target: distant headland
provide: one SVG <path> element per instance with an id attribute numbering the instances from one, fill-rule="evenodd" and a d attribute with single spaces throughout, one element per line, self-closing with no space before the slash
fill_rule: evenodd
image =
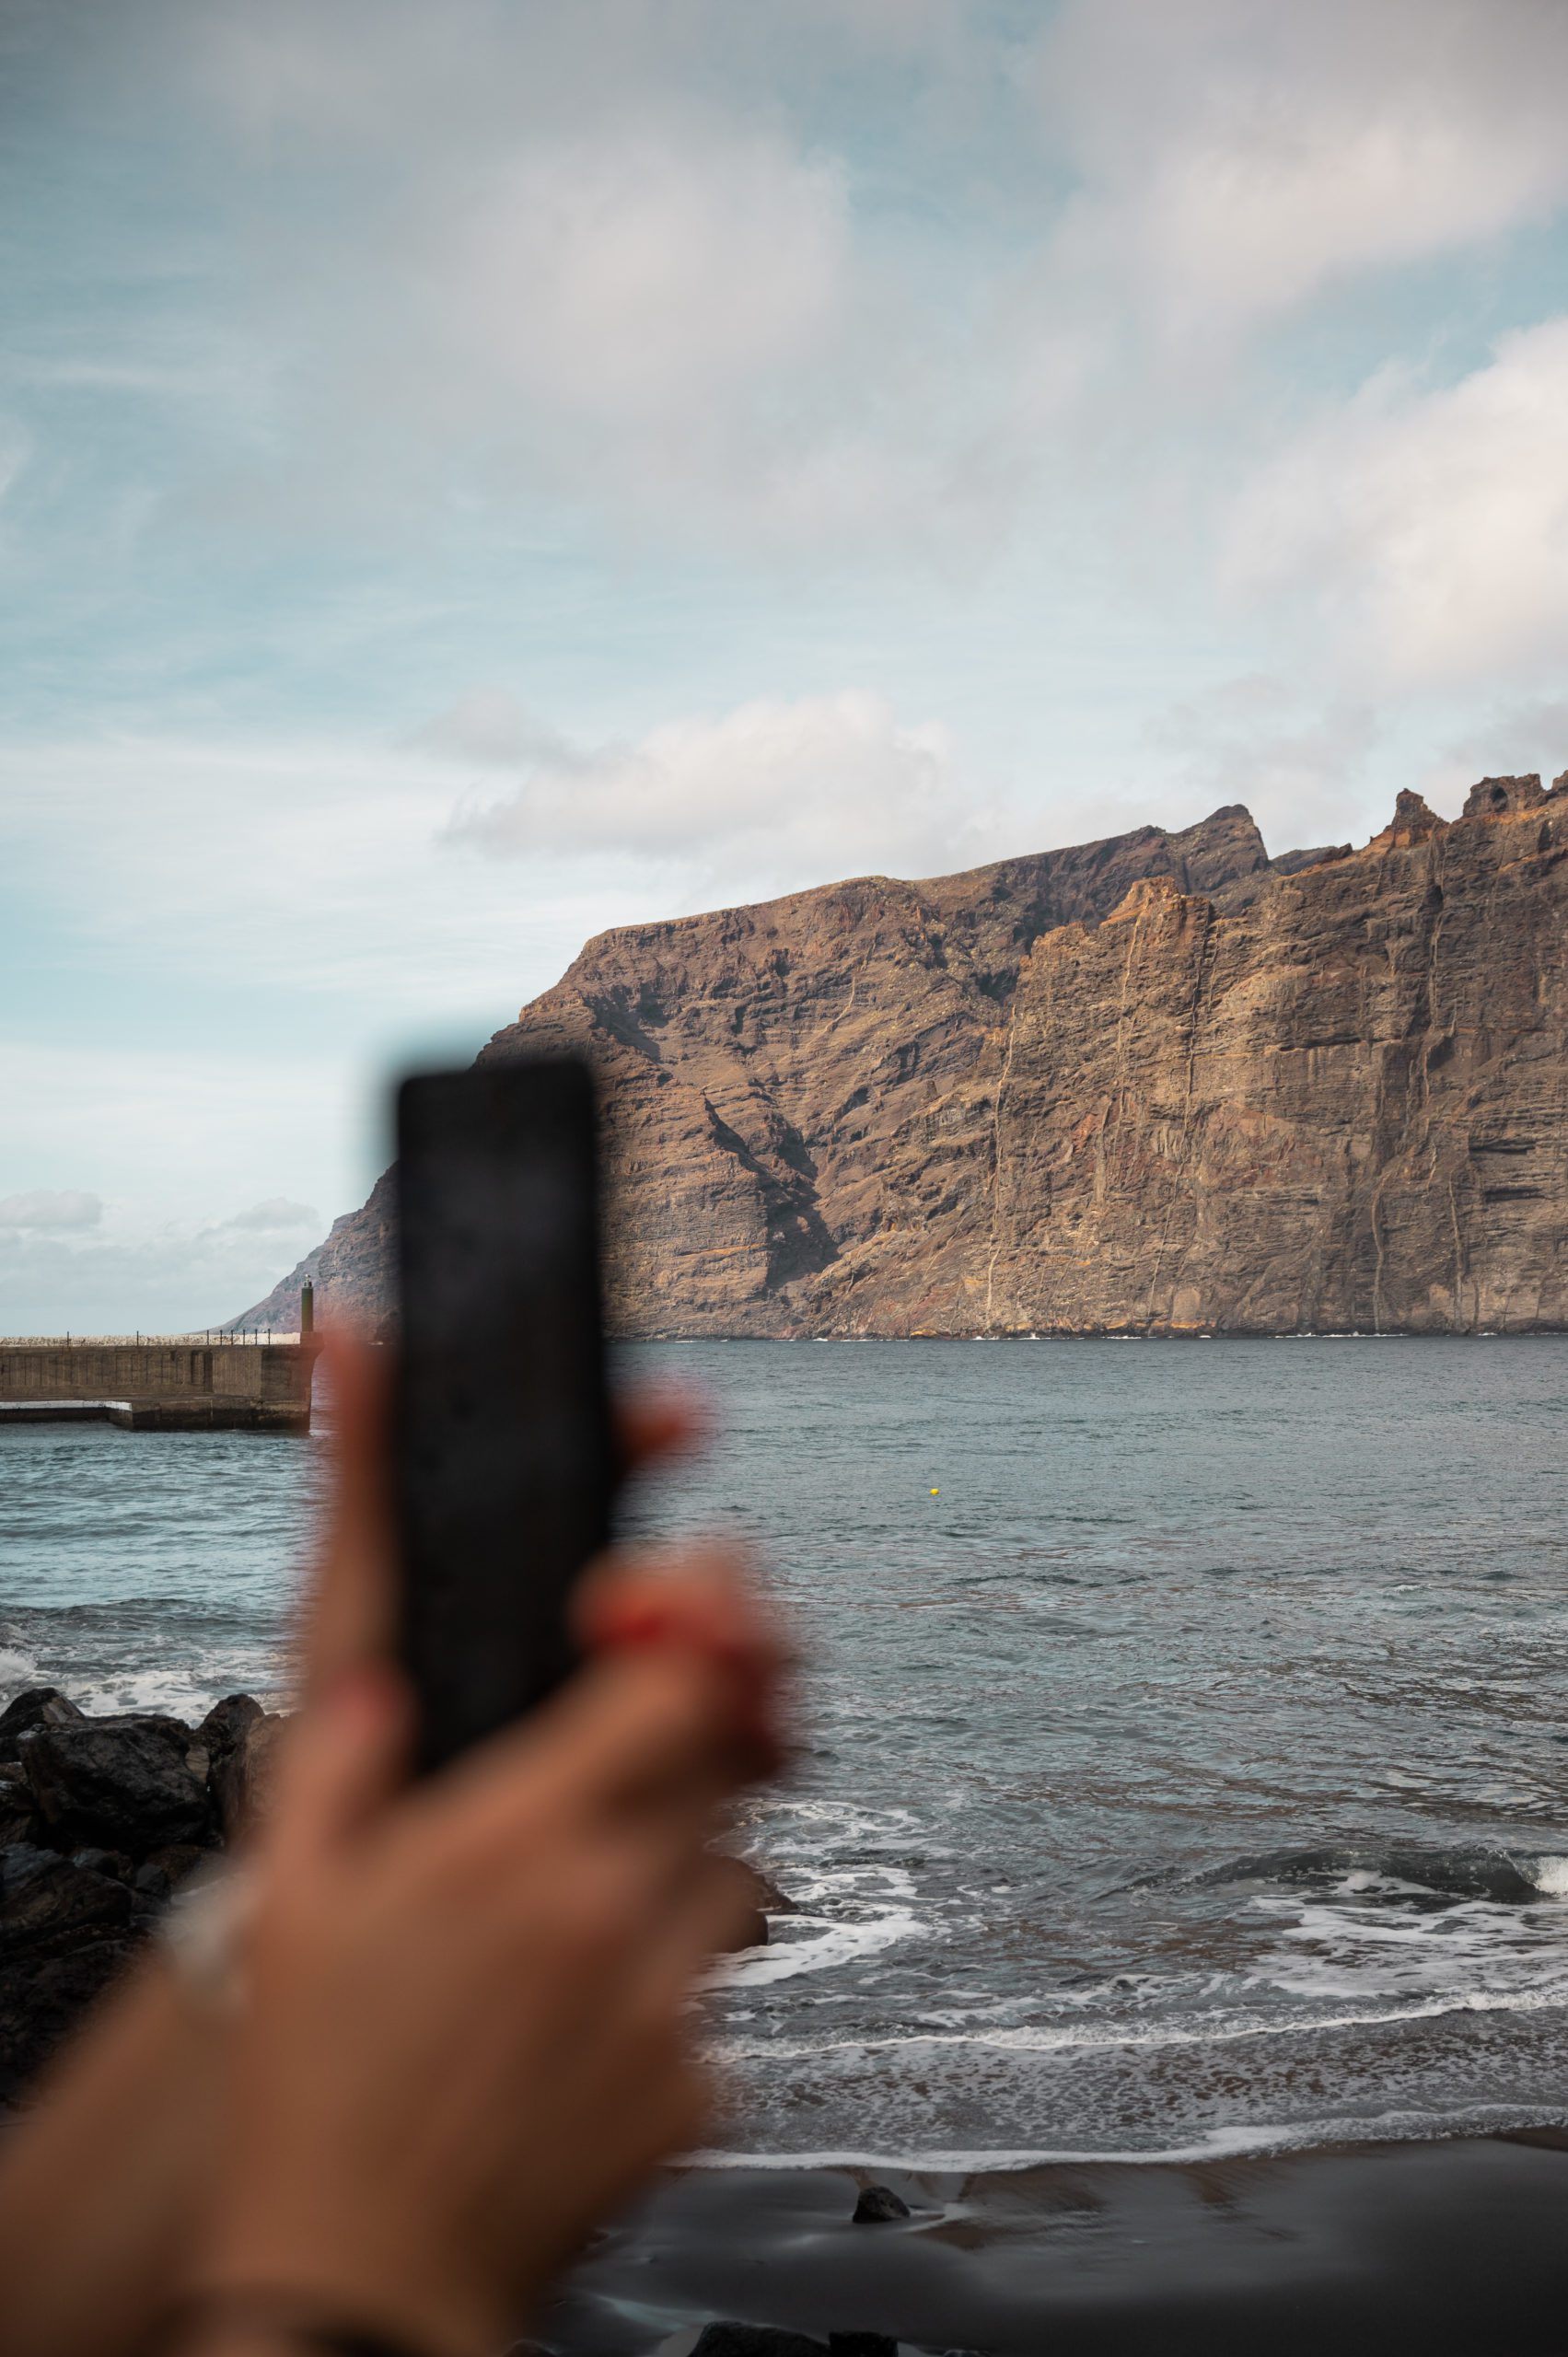
<path id="1" fill-rule="evenodd" d="M 610 1313 L 625 1335 L 777 1338 L 1039 1334 L 1519 1333 L 1568 1329 L 1568 771 L 1548 790 L 1537 775 L 1483 779 L 1452 823 L 1402 792 L 1390 824 L 1369 842 L 1270 855 L 1248 810 L 1231 805 L 1180 833 L 1152 828 L 919 884 L 868 877 L 746 907 L 606 933 L 482 1052 L 576 1046 L 597 1059 L 610 1108 Z M 238 1325 L 294 1327 L 301 1282 L 363 1317 L 386 1315 L 392 1210 L 391 1175 Z"/>

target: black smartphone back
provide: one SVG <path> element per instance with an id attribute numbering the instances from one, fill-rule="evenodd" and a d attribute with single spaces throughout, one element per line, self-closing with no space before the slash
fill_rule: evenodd
<path id="1" fill-rule="evenodd" d="M 406 1079 L 398 1096 L 401 1341 L 392 1429 L 394 1484 L 402 1562 L 402 1655 L 420 1701 L 422 1767 L 432 1770 L 536 1706 L 573 1666 L 566 1608 L 574 1581 L 609 1538 L 614 1468 L 600 1304 L 595 1092 L 587 1065 L 567 1058 L 521 1058 Z"/>

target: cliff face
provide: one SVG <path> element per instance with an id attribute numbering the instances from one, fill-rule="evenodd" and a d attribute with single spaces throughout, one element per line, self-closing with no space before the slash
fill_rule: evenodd
<path id="1" fill-rule="evenodd" d="M 1451 825 L 1404 794 L 1391 826 L 1365 847 L 1269 859 L 1246 811 L 1230 807 L 1181 835 L 1155 830 L 913 886 L 877 877 L 600 938 L 482 1052 L 575 1043 L 598 1059 L 610 1111 L 611 1311 L 623 1332 L 698 1335 L 1539 1329 L 1568 1322 L 1568 778 L 1548 793 L 1535 778 L 1484 781 Z M 301 1274 L 363 1312 L 383 1310 L 391 1192 L 388 1180 L 253 1317 L 284 1325 Z"/>

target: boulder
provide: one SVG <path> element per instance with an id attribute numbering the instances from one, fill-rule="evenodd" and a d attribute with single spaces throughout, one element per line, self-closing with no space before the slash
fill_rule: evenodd
<path id="1" fill-rule="evenodd" d="M 767 1914 L 792 1914 L 797 1911 L 796 1903 L 777 1884 L 768 1873 L 751 1864 L 749 1869 L 757 1890 L 759 1906 Z"/>
<path id="2" fill-rule="evenodd" d="M 136 1951 L 131 1938 L 111 1935 L 77 1944 L 62 1953 L 44 1948 L 15 1952 L 0 1949 L 0 2107 L 17 2102 L 58 2043 L 75 2027 L 83 2012 L 129 1962 Z"/>
<path id="3" fill-rule="evenodd" d="M 0 1770 L 0 1848 L 17 1842 L 35 1842 L 40 1829 L 31 1790 L 19 1768 L 15 1771 Z"/>
<path id="4" fill-rule="evenodd" d="M 7 1956 L 26 1949 L 79 1942 L 84 1935 L 100 1936 L 130 1925 L 132 1896 L 122 1882 L 48 1851 L 16 1843 L 0 1853 L 0 1946 Z"/>
<path id="5" fill-rule="evenodd" d="M 224 1697 L 213 1706 L 195 1731 L 195 1744 L 204 1748 L 215 1767 L 237 1747 L 255 1722 L 265 1716 L 261 1705 L 248 1694 L 237 1693 Z"/>
<path id="6" fill-rule="evenodd" d="M 72 1852 L 71 1863 L 79 1867 L 129 1884 L 134 1871 L 130 1858 L 122 1852 L 87 1844 Z"/>
<path id="7" fill-rule="evenodd" d="M 207 1792 L 185 1765 L 189 1732 L 179 1720 L 125 1715 L 40 1725 L 23 1738 L 23 1763 L 37 1805 L 52 1839 L 64 1848 L 90 1844 L 122 1850 L 137 1859 L 168 1843 L 208 1840 L 213 1829 Z"/>
<path id="8" fill-rule="evenodd" d="M 174 1890 L 198 1868 L 210 1860 L 212 1853 L 208 1848 L 193 1843 L 168 1844 L 151 1852 L 144 1864 L 161 1873 L 168 1889 Z"/>
<path id="9" fill-rule="evenodd" d="M 853 2215 L 853 2223 L 889 2223 L 908 2219 L 911 2214 L 909 2205 L 890 2188 L 881 2185 L 870 2185 L 861 2190 Z"/>
<path id="10" fill-rule="evenodd" d="M 3 1747 L 18 1755 L 15 1768 L 0 1764 L 0 2109 L 22 2098 L 31 2077 L 99 1993 L 123 1968 L 175 1889 L 209 1857 L 221 1838 L 204 1772 L 212 1757 L 232 1766 L 263 1716 L 248 1697 L 226 1697 L 196 1734 L 175 1717 L 127 1713 L 90 1718 L 53 1689 L 37 1689 L 17 1698 L 5 1718 L 10 1731 Z M 258 1781 L 259 1753 L 248 1782 Z"/>
<path id="11" fill-rule="evenodd" d="M 691 2357 L 825 2357 L 826 2343 L 784 2328 L 723 2320 L 706 2325 L 693 2347 Z"/>
<path id="12" fill-rule="evenodd" d="M 828 2345 L 829 2357 L 898 2357 L 899 2343 L 893 2336 L 868 2330 L 830 2332 Z"/>
<path id="13" fill-rule="evenodd" d="M 21 1736 L 39 1726 L 61 1724 L 82 1720 L 86 1714 L 60 1690 L 50 1687 L 23 1689 L 0 1713 L 0 1760 L 17 1760 Z"/>
<path id="14" fill-rule="evenodd" d="M 224 1837 L 230 1842 L 240 1837 L 266 1808 L 276 1765 L 278 1744 L 288 1723 L 287 1715 L 259 1713 L 245 1724 L 232 1746 L 214 1765 L 210 1782 Z"/>

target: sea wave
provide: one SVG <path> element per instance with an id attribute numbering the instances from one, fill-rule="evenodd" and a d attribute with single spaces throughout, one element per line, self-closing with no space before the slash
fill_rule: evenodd
<path id="1" fill-rule="evenodd" d="M 1370 2115 L 1330 2117 L 1306 2123 L 1259 2122 L 1213 2129 L 1189 2140 L 1156 2147 L 1102 2148 L 1073 2146 L 937 2147 L 919 2144 L 885 2149 L 828 2148 L 801 2151 L 699 2149 L 682 2156 L 679 2165 L 711 2170 L 837 2168 L 902 2173 L 914 2177 L 1014 2173 L 1046 2166 L 1170 2166 L 1379 2144 L 1438 2142 L 1467 2136 L 1504 2135 L 1540 2129 L 1568 2131 L 1568 2107 L 1473 2104 L 1442 2114 L 1400 2109 Z"/>

